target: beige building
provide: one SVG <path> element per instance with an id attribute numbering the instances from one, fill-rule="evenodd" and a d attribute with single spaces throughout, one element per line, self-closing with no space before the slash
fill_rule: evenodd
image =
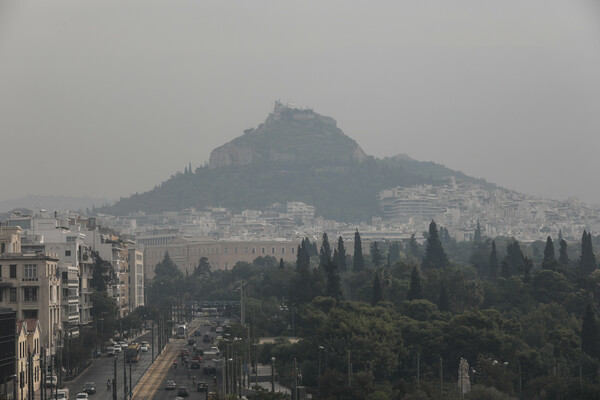
<path id="1" fill-rule="evenodd" d="M 282 257 L 284 261 L 291 262 L 296 260 L 296 253 L 299 241 L 279 240 L 263 241 L 259 240 L 253 241 L 237 241 L 215 240 L 208 238 L 177 237 L 165 245 L 153 246 L 146 246 L 144 252 L 144 271 L 146 279 L 153 279 L 155 266 L 163 260 L 166 251 L 182 272 L 191 274 L 201 258 L 206 257 L 213 270 L 229 270 L 238 262 L 242 261 L 250 263 L 259 257 L 271 256 L 279 261 Z"/>
<path id="2" fill-rule="evenodd" d="M 61 316 L 58 265 L 59 259 L 56 254 L 40 253 L 24 254 L 3 252 L 0 256 L 0 306 L 16 311 L 18 319 L 38 319 L 42 330 L 42 345 L 53 353 L 54 343 L 61 329 Z M 2 228 L 4 233 L 0 238 L 1 243 L 5 244 L 4 248 L 8 248 L 8 244 L 12 245 L 12 250 L 20 250 L 20 227 L 11 227 L 15 234 L 6 234 L 7 228 Z"/>
<path id="3" fill-rule="evenodd" d="M 17 325 L 16 356 L 16 363 L 17 385 L 16 391 L 17 395 L 17 399 L 26 399 L 31 390 L 35 393 L 40 390 L 41 382 L 41 367 L 40 363 L 41 341 L 41 333 L 39 321 L 35 319 L 26 319 L 24 320 L 18 320 Z"/>
<path id="4" fill-rule="evenodd" d="M 130 244 L 128 250 L 128 290 L 129 308 L 132 312 L 136 308 L 145 304 L 144 291 L 144 252 L 134 244 Z"/>

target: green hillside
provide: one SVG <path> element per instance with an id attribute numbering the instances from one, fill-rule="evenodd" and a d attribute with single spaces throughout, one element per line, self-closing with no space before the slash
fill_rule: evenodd
<path id="1" fill-rule="evenodd" d="M 379 214 L 377 195 L 380 190 L 391 187 L 441 183 L 444 177 L 453 176 L 460 180 L 471 179 L 461 173 L 431 162 L 419 162 L 404 156 L 382 159 L 376 159 L 365 154 L 355 141 L 343 134 L 332 118 L 322 116 L 312 111 L 278 107 L 259 128 L 247 130 L 243 135 L 212 151 L 209 165 L 192 172 L 178 173 L 149 192 L 134 195 L 120 200 L 115 204 L 96 211 L 116 215 L 123 215 L 140 210 L 149 213 L 180 210 L 189 207 L 200 209 L 211 206 L 221 206 L 237 211 L 245 209 L 262 209 L 274 203 L 284 203 L 288 201 L 300 201 L 316 206 L 317 215 L 330 219 L 348 222 L 366 221 Z"/>

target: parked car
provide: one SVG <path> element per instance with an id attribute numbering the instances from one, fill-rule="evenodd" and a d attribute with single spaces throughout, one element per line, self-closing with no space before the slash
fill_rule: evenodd
<path id="1" fill-rule="evenodd" d="M 127 349 L 128 347 L 128 343 L 124 341 L 120 341 L 119 344 L 120 345 L 122 349 Z"/>
<path id="2" fill-rule="evenodd" d="M 223 328 L 219 326 L 219 327 L 216 328 L 215 332 L 218 334 L 222 334 L 223 332 Z"/>
<path id="3" fill-rule="evenodd" d="M 115 346 L 109 346 L 108 348 L 107 346 L 106 352 L 107 356 L 114 356 L 115 352 Z"/>
<path id="4" fill-rule="evenodd" d="M 96 392 L 96 386 L 94 382 L 86 382 L 82 391 L 88 394 L 95 394 Z"/>
<path id="5" fill-rule="evenodd" d="M 189 396 L 189 392 L 187 386 L 180 386 L 177 390 L 177 395 L 181 397 L 187 397 Z"/>
<path id="6" fill-rule="evenodd" d="M 175 390 L 177 386 L 176 387 L 176 383 L 172 380 L 167 380 L 165 385 L 165 389 L 168 390 Z"/>
<path id="7" fill-rule="evenodd" d="M 118 344 L 114 346 L 114 354 L 118 354 L 122 352 L 122 347 Z"/>

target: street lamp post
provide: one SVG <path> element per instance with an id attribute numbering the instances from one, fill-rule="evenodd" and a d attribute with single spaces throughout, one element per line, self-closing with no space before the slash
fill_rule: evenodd
<path id="1" fill-rule="evenodd" d="M 272 357 L 271 360 L 271 391 L 274 392 L 275 390 L 275 386 L 274 369 L 274 365 L 276 360 L 275 357 Z"/>

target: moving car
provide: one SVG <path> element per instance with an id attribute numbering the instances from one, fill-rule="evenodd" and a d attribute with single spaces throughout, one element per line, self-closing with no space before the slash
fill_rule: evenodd
<path id="1" fill-rule="evenodd" d="M 94 382 L 86 382 L 82 391 L 88 394 L 95 394 L 96 392 L 96 386 Z"/>
<path id="2" fill-rule="evenodd" d="M 124 341 L 120 341 L 119 344 L 120 345 L 122 349 L 124 349 L 128 348 L 128 343 Z"/>
<path id="3" fill-rule="evenodd" d="M 187 386 L 180 386 L 177 391 L 177 395 L 181 397 L 187 397 L 189 396 L 189 392 Z"/>
<path id="4" fill-rule="evenodd" d="M 197 387 L 197 392 L 206 392 L 208 391 L 208 387 L 206 383 L 204 382 L 198 382 Z"/>
<path id="5" fill-rule="evenodd" d="M 146 352 L 150 350 L 149 349 L 150 346 L 148 341 L 141 341 L 141 348 L 140 348 L 142 352 Z"/>
<path id="6" fill-rule="evenodd" d="M 115 354 L 115 346 L 109 346 L 108 348 L 107 346 L 106 352 L 107 356 L 114 356 Z"/>
<path id="7" fill-rule="evenodd" d="M 88 400 L 89 398 L 88 394 L 81 392 L 83 393 L 78 393 L 76 396 L 76 400 Z"/>
<path id="8" fill-rule="evenodd" d="M 211 343 L 211 339 L 209 335 L 207 334 L 206 333 L 203 337 L 203 343 Z"/>
<path id="9" fill-rule="evenodd" d="M 54 376 L 47 376 L 45 379 L 45 386 L 48 387 L 56 387 L 57 383 L 57 376 L 53 375 Z"/>
<path id="10" fill-rule="evenodd" d="M 122 352 L 122 347 L 118 344 L 114 346 L 114 353 L 117 354 L 118 354 Z"/>
<path id="11" fill-rule="evenodd" d="M 54 399 L 57 400 L 69 400 L 69 389 L 57 389 L 55 394 L 54 395 Z"/>
<path id="12" fill-rule="evenodd" d="M 167 382 L 166 380 L 165 389 L 168 390 L 175 390 L 176 388 L 176 383 L 172 380 L 168 380 Z"/>

